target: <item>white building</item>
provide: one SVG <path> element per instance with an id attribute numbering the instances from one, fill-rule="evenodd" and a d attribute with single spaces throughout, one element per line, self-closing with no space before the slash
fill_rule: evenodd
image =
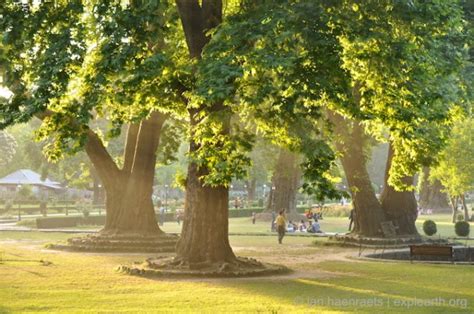
<path id="1" fill-rule="evenodd" d="M 47 193 L 51 191 L 59 192 L 63 189 L 59 182 L 53 181 L 47 178 L 44 180 L 42 180 L 40 175 L 33 171 L 26 169 L 21 169 L 10 174 L 0 179 L 0 193 L 3 195 L 16 192 L 24 185 L 30 186 L 32 190 L 33 194 L 38 195 L 42 193 Z"/>

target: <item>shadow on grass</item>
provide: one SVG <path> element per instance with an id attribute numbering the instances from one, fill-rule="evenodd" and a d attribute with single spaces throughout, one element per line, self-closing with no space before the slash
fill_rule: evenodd
<path id="1" fill-rule="evenodd" d="M 364 313 L 397 313 L 404 312 L 427 313 L 473 313 L 474 294 L 468 290 L 472 285 L 470 278 L 462 282 L 461 277 L 470 276 L 470 273 L 463 273 L 463 269 L 452 269 L 448 267 L 433 267 L 429 265 L 384 265 L 380 263 L 372 263 L 330 262 L 314 263 L 323 272 L 334 272 L 338 276 L 327 278 L 313 278 L 311 273 L 302 274 L 300 278 L 293 276 L 277 276 L 260 278 L 218 279 L 209 279 L 205 280 L 191 279 L 186 280 L 199 284 L 206 285 L 210 284 L 235 291 L 237 295 L 245 295 L 249 302 L 259 304 L 255 311 L 280 311 L 284 308 L 293 308 L 306 311 L 330 311 Z M 150 280 L 169 281 L 163 278 Z"/>
<path id="2" fill-rule="evenodd" d="M 421 313 L 447 312 L 452 313 L 472 313 L 469 296 L 464 294 L 441 292 L 435 289 L 425 288 L 420 291 L 419 287 L 410 288 L 405 283 L 402 288 L 398 283 L 394 283 L 383 280 L 373 280 L 369 278 L 357 278 L 348 276 L 344 278 L 322 279 L 307 279 L 301 278 L 284 281 L 266 280 L 259 281 L 221 282 L 216 284 L 247 292 L 251 295 L 258 295 L 271 300 L 277 304 L 282 304 L 319 311 L 337 311 L 363 313 L 383 313 L 392 312 L 397 313 L 407 311 Z"/>

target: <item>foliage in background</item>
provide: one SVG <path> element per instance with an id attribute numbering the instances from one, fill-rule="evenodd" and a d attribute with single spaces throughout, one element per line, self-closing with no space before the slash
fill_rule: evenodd
<path id="1" fill-rule="evenodd" d="M 14 137 L 7 132 L 5 131 L 0 131 L 0 166 L 3 167 L 9 163 L 13 158 L 16 152 L 17 147 L 18 145 Z"/>
<path id="2" fill-rule="evenodd" d="M 451 136 L 448 141 L 447 145 L 440 154 L 440 159 L 439 163 L 436 167 L 432 168 L 431 175 L 432 179 L 439 179 L 445 188 L 446 192 L 452 197 L 460 196 L 474 189 L 474 127 L 474 118 L 461 119 L 453 126 Z"/>

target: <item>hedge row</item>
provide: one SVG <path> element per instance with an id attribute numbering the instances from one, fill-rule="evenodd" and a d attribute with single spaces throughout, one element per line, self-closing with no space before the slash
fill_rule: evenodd
<path id="1" fill-rule="evenodd" d="M 105 214 L 100 216 L 92 216 L 84 217 L 78 216 L 56 217 L 52 217 L 36 218 L 36 224 L 37 228 L 42 229 L 49 229 L 69 227 L 75 227 L 79 225 L 94 225 L 101 226 L 105 224 L 106 218 Z M 176 216 L 172 213 L 165 213 L 165 221 L 174 221 Z M 160 215 L 159 214 L 155 215 L 158 222 L 160 218 Z"/>
<path id="2" fill-rule="evenodd" d="M 105 216 L 91 216 L 87 217 L 73 216 L 67 216 L 65 217 L 52 217 L 36 218 L 36 224 L 37 228 L 42 229 L 58 228 L 71 227 L 75 227 L 78 225 L 105 225 Z"/>

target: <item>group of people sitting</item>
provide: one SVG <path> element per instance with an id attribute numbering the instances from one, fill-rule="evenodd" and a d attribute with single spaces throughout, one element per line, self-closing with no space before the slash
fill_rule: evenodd
<path id="1" fill-rule="evenodd" d="M 317 219 L 315 219 L 314 222 L 308 220 L 308 224 L 303 220 L 302 219 L 298 225 L 290 220 L 288 223 L 286 232 L 298 232 L 319 233 L 323 233 L 323 232 Z"/>
<path id="2" fill-rule="evenodd" d="M 274 219 L 272 217 L 272 231 L 278 231 L 278 241 L 281 245 L 286 232 L 298 232 L 319 233 L 323 233 L 320 226 L 317 218 L 313 216 L 314 221 L 309 220 L 307 225 L 303 218 L 298 225 L 290 220 L 287 222 L 284 210 L 280 210 L 279 215 Z"/>

